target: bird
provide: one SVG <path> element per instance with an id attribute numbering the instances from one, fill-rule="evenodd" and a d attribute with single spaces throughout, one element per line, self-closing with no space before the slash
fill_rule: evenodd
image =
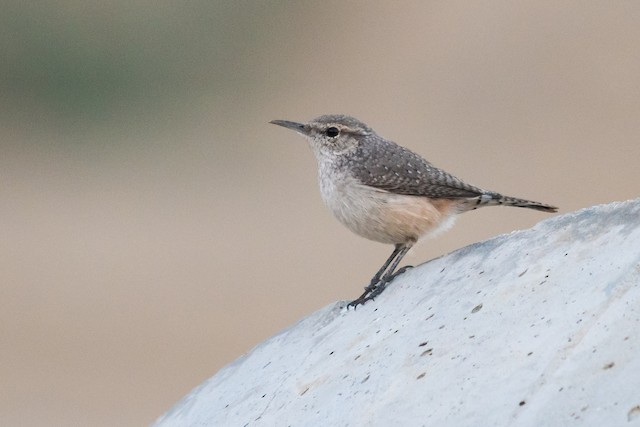
<path id="1" fill-rule="evenodd" d="M 352 232 L 373 241 L 394 245 L 393 252 L 371 279 L 361 296 L 350 302 L 347 307 L 356 307 L 379 296 L 395 278 L 406 271 L 411 265 L 398 269 L 398 265 L 409 250 L 421 239 L 438 234 L 452 226 L 457 215 L 485 206 L 509 206 L 527 208 L 550 213 L 557 212 L 558 207 L 529 200 L 507 196 L 468 184 L 446 171 L 435 166 L 418 154 L 379 135 L 365 123 L 348 115 L 333 114 L 323 115 L 305 123 L 282 120 L 273 120 L 269 123 L 292 130 L 304 136 L 316 158 L 320 192 L 323 200 L 335 217 Z"/>

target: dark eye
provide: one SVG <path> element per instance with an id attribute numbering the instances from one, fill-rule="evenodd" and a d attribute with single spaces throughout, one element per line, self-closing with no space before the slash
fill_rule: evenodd
<path id="1" fill-rule="evenodd" d="M 333 138 L 339 135 L 340 132 L 338 128 L 334 127 L 328 127 L 326 131 L 326 135 L 331 138 Z"/>

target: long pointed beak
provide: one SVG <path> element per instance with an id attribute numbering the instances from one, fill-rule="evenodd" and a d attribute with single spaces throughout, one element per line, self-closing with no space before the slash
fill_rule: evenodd
<path id="1" fill-rule="evenodd" d="M 284 127 L 295 131 L 303 135 L 307 135 L 308 134 L 308 130 L 305 126 L 304 124 L 290 121 L 282 120 L 273 120 L 269 122 L 269 123 Z"/>

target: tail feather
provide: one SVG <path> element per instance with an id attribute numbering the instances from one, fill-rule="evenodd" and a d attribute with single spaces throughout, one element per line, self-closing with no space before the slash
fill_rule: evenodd
<path id="1" fill-rule="evenodd" d="M 475 202 L 475 206 L 470 207 L 473 209 L 484 206 L 499 206 L 497 205 L 519 207 L 532 209 L 550 213 L 557 212 L 558 208 L 554 206 L 534 201 L 507 196 L 504 196 L 500 194 L 491 192 L 488 192 L 478 197 L 473 199 Z"/>

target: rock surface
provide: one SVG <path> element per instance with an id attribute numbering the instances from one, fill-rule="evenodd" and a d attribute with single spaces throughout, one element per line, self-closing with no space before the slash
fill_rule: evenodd
<path id="1" fill-rule="evenodd" d="M 640 426 L 640 199 L 589 208 L 543 221 L 531 229 L 505 235 L 467 247 L 414 268 L 398 278 L 381 296 L 354 311 L 341 302 L 325 307 L 254 348 L 188 394 L 156 422 L 156 426 L 511 426 Z"/>

